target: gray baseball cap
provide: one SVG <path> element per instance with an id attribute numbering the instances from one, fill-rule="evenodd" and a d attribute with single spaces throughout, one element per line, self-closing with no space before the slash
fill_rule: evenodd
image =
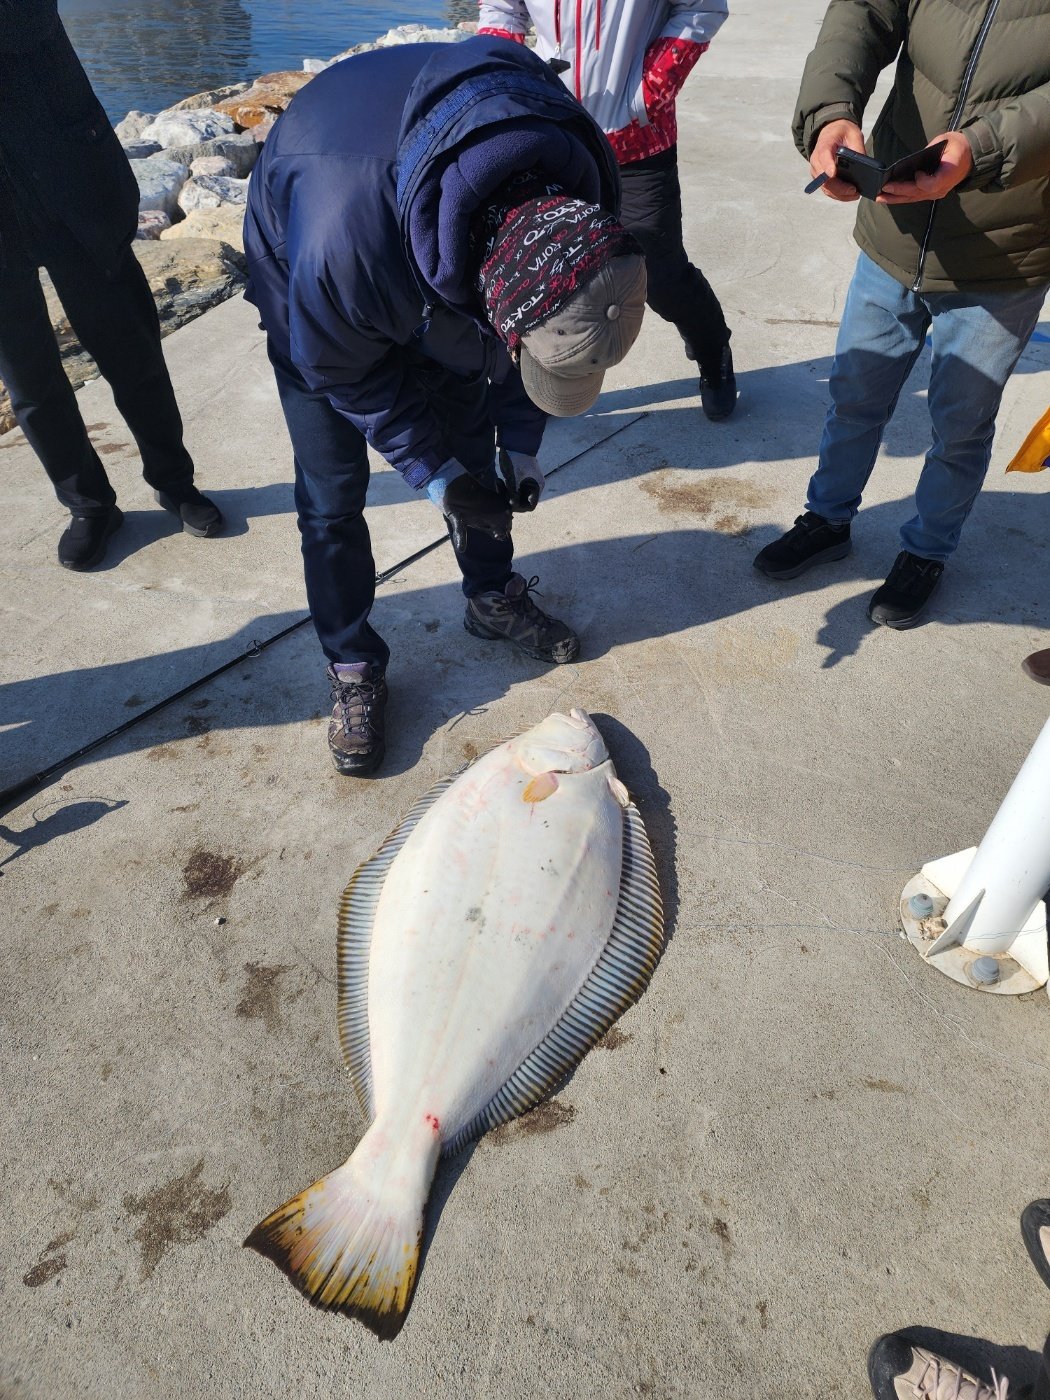
<path id="1" fill-rule="evenodd" d="M 526 392 L 535 405 L 552 416 L 565 417 L 583 413 L 593 405 L 601 390 L 605 371 L 622 361 L 638 336 L 644 312 L 647 282 L 644 256 L 625 253 L 608 260 L 579 292 L 539 327 L 523 336 L 520 345 L 520 368 Z"/>

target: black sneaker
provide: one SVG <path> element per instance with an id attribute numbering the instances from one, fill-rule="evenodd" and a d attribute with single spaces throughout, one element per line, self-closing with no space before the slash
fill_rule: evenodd
<path id="1" fill-rule="evenodd" d="M 1050 649 L 1045 649 L 1032 653 L 1022 661 L 1022 671 L 1032 679 L 1044 685 L 1050 685 Z"/>
<path id="2" fill-rule="evenodd" d="M 193 485 L 173 493 L 154 490 L 154 499 L 166 510 L 180 518 L 184 532 L 200 538 L 213 537 L 221 532 L 224 520 L 217 506 Z"/>
<path id="3" fill-rule="evenodd" d="M 58 560 L 63 567 L 76 571 L 88 570 L 100 563 L 105 556 L 108 540 L 120 526 L 123 520 L 122 512 L 114 505 L 104 514 L 88 516 L 73 515 L 58 544 Z"/>
<path id="4" fill-rule="evenodd" d="M 326 670 L 332 685 L 333 710 L 328 729 L 328 742 L 336 770 L 343 775 L 363 777 L 372 774 L 379 766 L 385 754 L 385 713 L 388 691 L 382 670 L 374 663 L 363 662 L 337 672 L 332 664 Z"/>
<path id="5" fill-rule="evenodd" d="M 907 551 L 901 551 L 891 569 L 886 581 L 874 594 L 869 605 L 868 614 L 872 622 L 898 630 L 903 630 L 916 624 L 939 581 L 944 568 L 943 563 L 922 558 Z"/>
<path id="6" fill-rule="evenodd" d="M 525 655 L 538 660 L 560 664 L 572 662 L 577 658 L 580 648 L 578 636 L 563 622 L 549 617 L 531 599 L 530 592 L 538 581 L 537 575 L 527 582 L 522 575 L 514 573 L 503 591 L 489 591 L 468 599 L 464 620 L 466 631 L 484 639 L 512 641 Z"/>
<path id="7" fill-rule="evenodd" d="M 737 384 L 734 371 L 731 348 L 727 343 L 714 360 L 701 359 L 699 388 L 704 414 L 712 421 L 722 421 L 733 413 L 737 400 Z"/>
<path id="8" fill-rule="evenodd" d="M 766 546 L 754 559 L 754 566 L 768 577 L 779 580 L 793 579 L 817 564 L 839 560 L 849 554 L 852 547 L 849 523 L 832 523 L 809 510 L 796 519 L 795 525 L 779 539 Z"/>
<path id="9" fill-rule="evenodd" d="M 1033 1263 L 1043 1282 L 1050 1288 L 1050 1200 L 1043 1199 L 1032 1202 L 1025 1208 L 1021 1218 L 1021 1229 L 1024 1242 Z"/>

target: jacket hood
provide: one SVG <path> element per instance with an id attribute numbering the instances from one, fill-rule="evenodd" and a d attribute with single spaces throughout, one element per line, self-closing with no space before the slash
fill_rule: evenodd
<path id="1" fill-rule="evenodd" d="M 469 231 L 473 216 L 498 187 L 516 172 L 534 169 L 572 194 L 619 214 L 620 197 L 619 170 L 605 136 L 549 68 L 530 51 L 505 40 L 481 37 L 450 45 L 437 45 L 413 84 L 404 107 L 397 156 L 397 207 L 406 251 L 423 284 L 445 303 L 476 315 L 477 301 L 469 255 Z"/>

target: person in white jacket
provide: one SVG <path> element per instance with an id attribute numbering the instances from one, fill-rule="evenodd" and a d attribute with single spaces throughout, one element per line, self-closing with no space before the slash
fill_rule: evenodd
<path id="1" fill-rule="evenodd" d="M 736 406 L 737 390 L 728 330 L 719 300 L 701 270 L 690 262 L 683 240 L 681 193 L 678 171 L 675 101 L 684 81 L 727 17 L 727 0 L 480 0 L 479 32 L 523 43 L 530 24 L 535 27 L 539 57 L 561 61 L 566 85 L 606 133 L 619 164 L 623 190 L 621 221 L 641 244 L 648 264 L 648 305 L 681 333 L 688 357 L 699 363 L 701 402 L 708 419 L 725 420 Z"/>

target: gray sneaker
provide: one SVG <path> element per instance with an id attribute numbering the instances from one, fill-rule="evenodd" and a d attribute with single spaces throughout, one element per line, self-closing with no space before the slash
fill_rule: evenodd
<path id="1" fill-rule="evenodd" d="M 336 770 L 342 775 L 363 777 L 372 774 L 379 766 L 385 754 L 385 714 L 388 692 L 382 670 L 373 663 L 363 662 L 337 671 L 332 664 L 326 670 L 332 685 L 333 712 L 328 727 L 328 742 Z"/>
<path id="2" fill-rule="evenodd" d="M 579 637 L 563 622 L 548 616 L 533 602 L 530 594 L 538 580 L 537 575 L 527 582 L 522 575 L 514 573 L 502 592 L 491 590 L 468 599 L 464 620 L 465 629 L 475 636 L 491 640 L 509 640 L 528 656 L 538 660 L 560 664 L 572 662 L 578 657 L 580 648 Z"/>
<path id="3" fill-rule="evenodd" d="M 868 1359 L 869 1380 L 876 1400 L 1008 1400 L 1009 1383 L 1005 1377 L 999 1377 L 992 1370 L 990 1382 L 983 1381 L 965 1370 L 956 1362 L 914 1344 L 906 1330 L 881 1337 L 874 1345 Z"/>

